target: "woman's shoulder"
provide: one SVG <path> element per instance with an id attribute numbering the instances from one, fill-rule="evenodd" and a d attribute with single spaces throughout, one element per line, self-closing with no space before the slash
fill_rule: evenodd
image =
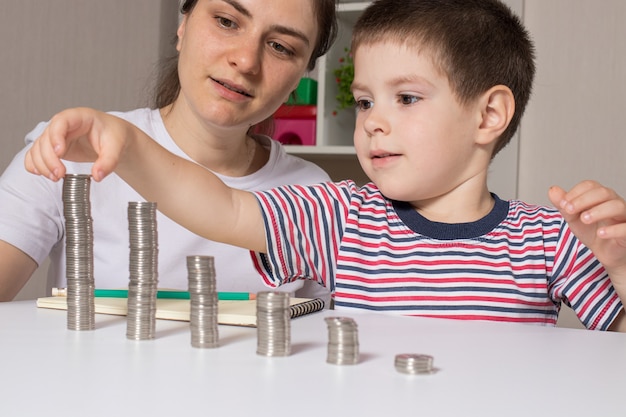
<path id="1" fill-rule="evenodd" d="M 111 114 L 127 121 L 131 123 L 140 129 L 158 143 L 173 152 L 177 147 L 172 140 L 163 122 L 159 109 L 145 108 L 138 108 L 133 110 L 121 112 L 108 112 Z"/>
<path id="2" fill-rule="evenodd" d="M 266 136 L 256 136 L 255 139 L 269 150 L 270 155 L 267 163 L 257 174 L 277 179 L 275 185 L 292 184 L 311 184 L 329 181 L 330 177 L 321 167 L 312 162 L 295 155 L 289 154 L 281 143 Z"/>
<path id="3" fill-rule="evenodd" d="M 159 113 L 158 109 L 144 108 L 138 108 L 133 110 L 125 111 L 113 111 L 107 112 L 110 114 L 125 120 L 133 124 L 143 130 L 149 129 L 155 122 L 161 121 L 160 113 Z"/>

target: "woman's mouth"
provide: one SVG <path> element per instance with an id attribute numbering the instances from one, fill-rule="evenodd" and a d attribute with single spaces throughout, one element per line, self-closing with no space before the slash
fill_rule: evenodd
<path id="1" fill-rule="evenodd" d="M 219 84 L 225 88 L 229 90 L 247 97 L 251 97 L 253 96 L 246 91 L 240 88 L 235 87 L 228 84 L 219 80 L 213 79 L 213 81 Z"/>

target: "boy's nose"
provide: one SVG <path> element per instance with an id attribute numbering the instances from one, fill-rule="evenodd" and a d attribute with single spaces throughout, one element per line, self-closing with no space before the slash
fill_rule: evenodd
<path id="1" fill-rule="evenodd" d="M 388 134 L 390 130 L 390 125 L 388 120 L 385 116 L 384 111 L 373 106 L 372 108 L 365 112 L 360 116 L 364 118 L 363 123 L 363 127 L 368 136 L 371 136 L 383 134 Z"/>

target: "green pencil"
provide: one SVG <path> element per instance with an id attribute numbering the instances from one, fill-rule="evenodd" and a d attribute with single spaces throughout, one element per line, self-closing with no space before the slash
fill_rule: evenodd
<path id="1" fill-rule="evenodd" d="M 128 290 L 122 289 L 94 289 L 94 297 L 124 298 L 128 298 Z M 218 292 L 218 300 L 252 300 L 256 298 L 256 294 L 243 292 Z M 190 299 L 189 292 L 173 290 L 157 290 L 157 298 L 166 299 Z M 52 296 L 66 296 L 67 292 L 65 288 L 52 288 Z"/>

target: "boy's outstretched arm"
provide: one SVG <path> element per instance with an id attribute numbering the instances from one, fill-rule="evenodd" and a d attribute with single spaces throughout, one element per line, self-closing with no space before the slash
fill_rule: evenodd
<path id="1" fill-rule="evenodd" d="M 45 176 L 54 181 L 62 179 L 66 172 L 61 158 L 79 162 L 93 162 L 92 175 L 95 181 L 100 181 L 110 173 L 115 172 L 148 201 L 156 202 L 160 211 L 189 230 L 205 238 L 261 252 L 266 250 L 264 225 L 256 199 L 251 193 L 227 187 L 221 180 L 205 168 L 177 156 L 164 149 L 134 125 L 114 116 L 91 109 L 79 108 L 66 110 L 54 116 L 45 130 L 26 155 L 25 166 L 29 172 Z"/>
<path id="2" fill-rule="evenodd" d="M 556 186 L 551 187 L 549 191 L 549 197 L 552 202 L 559 210 L 577 238 L 589 248 L 606 269 L 613 285 L 622 302 L 626 307 L 626 201 L 611 189 L 603 186 L 595 181 L 583 181 L 567 192 L 561 188 Z M 612 325 L 610 329 L 626 332 L 626 315 L 623 310 Z"/>

